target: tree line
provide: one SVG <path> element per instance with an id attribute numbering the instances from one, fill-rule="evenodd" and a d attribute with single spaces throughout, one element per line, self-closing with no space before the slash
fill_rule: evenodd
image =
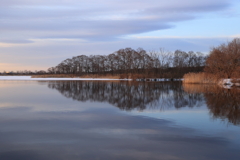
<path id="1" fill-rule="evenodd" d="M 29 70 L 18 70 L 20 71 L 15 71 L 5 72 L 7 71 L 0 72 L 0 75 L 41 75 L 48 74 L 48 72 L 44 70 L 37 70 L 33 71 Z"/>
<path id="2" fill-rule="evenodd" d="M 43 70 L 33 72 L 28 70 L 13 72 L 4 72 L 0 74 L 7 75 L 32 75 L 55 74 L 69 74 L 77 76 L 90 75 L 119 75 L 124 76 L 121 78 L 134 78 L 133 76 L 141 78 L 182 78 L 186 73 L 195 72 L 201 72 L 203 71 L 209 75 L 214 75 L 211 77 L 222 78 L 235 78 L 240 76 L 240 38 L 236 38 L 231 41 L 212 48 L 209 55 L 205 55 L 200 52 L 195 52 L 191 51 L 187 52 L 181 50 L 177 50 L 174 52 L 168 52 L 161 48 L 157 51 L 147 51 L 141 48 L 135 50 L 131 48 L 120 49 L 117 51 L 108 55 L 81 55 L 70 58 L 64 60 L 56 66 L 48 68 L 47 72 Z"/>
<path id="3" fill-rule="evenodd" d="M 115 74 L 122 75 L 128 77 L 132 75 L 138 75 L 146 77 L 171 78 L 181 78 L 185 73 L 192 72 L 198 72 L 203 70 L 207 56 L 200 52 L 195 52 L 191 51 L 187 52 L 179 50 L 172 52 L 165 51 L 164 49 L 160 49 L 157 51 L 147 51 L 141 48 L 135 50 L 131 48 L 127 48 L 121 49 L 111 54 L 107 55 L 91 55 L 89 56 L 85 55 L 81 55 L 70 58 L 64 60 L 56 66 L 52 67 L 47 70 L 47 73 L 52 74 L 72 74 L 82 76 L 80 75 L 93 74 L 99 74 L 103 75 L 108 74 L 117 75 Z"/>

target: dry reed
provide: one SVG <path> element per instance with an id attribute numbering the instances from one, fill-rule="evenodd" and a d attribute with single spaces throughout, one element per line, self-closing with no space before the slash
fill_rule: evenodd
<path id="1" fill-rule="evenodd" d="M 188 83 L 203 84 L 216 84 L 220 81 L 219 80 L 218 78 L 211 74 L 203 73 L 205 72 L 202 72 L 198 73 L 188 73 L 184 75 L 183 80 L 184 78 L 183 83 Z"/>

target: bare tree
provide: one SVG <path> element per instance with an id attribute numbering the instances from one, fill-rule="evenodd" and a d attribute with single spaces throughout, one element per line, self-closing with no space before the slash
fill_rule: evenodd
<path id="1" fill-rule="evenodd" d="M 131 48 L 124 48 L 126 49 L 121 49 L 109 55 L 89 55 L 91 56 L 82 55 L 76 56 L 65 60 L 60 63 L 55 67 L 48 68 L 48 73 L 72 74 L 76 74 L 80 75 L 87 74 L 105 74 L 109 73 L 114 74 L 120 74 L 126 77 L 133 75 L 144 77 L 158 77 L 165 78 L 166 74 L 162 74 L 168 71 L 171 75 L 170 71 L 171 72 L 176 69 L 169 69 L 174 66 L 176 68 L 181 68 L 190 66 L 194 66 L 198 62 L 200 66 L 200 58 L 198 61 L 198 56 L 193 52 L 188 52 L 190 53 L 184 52 L 179 50 L 175 51 L 174 55 L 170 52 L 168 52 L 161 48 L 159 51 L 155 51 L 147 52 L 143 49 L 139 48 L 135 50 Z M 178 70 L 174 73 L 179 72 Z"/>
<path id="2" fill-rule="evenodd" d="M 239 73 L 240 71 L 240 39 L 237 38 L 226 44 L 221 44 L 220 46 L 212 48 L 212 49 L 209 56 L 206 61 L 206 64 L 205 71 L 216 75 L 219 77 L 224 78 L 233 78 L 231 77 L 235 74 L 233 73 Z"/>

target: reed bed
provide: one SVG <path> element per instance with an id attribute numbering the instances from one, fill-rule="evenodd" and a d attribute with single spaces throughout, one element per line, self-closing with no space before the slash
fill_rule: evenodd
<path id="1" fill-rule="evenodd" d="M 203 73 L 205 72 L 201 72 L 199 73 L 188 73 L 184 75 L 183 80 L 184 78 L 183 83 L 201 84 L 217 84 L 219 81 L 219 79 L 215 76 L 211 74 Z"/>

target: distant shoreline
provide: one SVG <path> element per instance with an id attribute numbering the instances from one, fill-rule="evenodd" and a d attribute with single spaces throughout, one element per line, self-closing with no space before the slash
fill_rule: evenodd
<path id="1" fill-rule="evenodd" d="M 142 82 L 140 81 L 157 82 L 177 81 L 181 81 L 184 79 L 178 79 L 160 78 L 142 78 L 136 79 L 126 78 L 108 77 L 109 76 L 102 77 L 104 76 L 93 78 L 95 77 L 87 77 L 89 78 L 83 77 L 69 77 L 57 76 L 53 77 L 45 75 L 39 76 L 24 76 L 16 75 L 18 76 L 10 75 L 5 76 L 1 75 L 0 77 L 0 81 L 135 81 Z"/>
<path id="2" fill-rule="evenodd" d="M 126 80 L 130 80 L 128 79 L 118 79 L 102 78 L 75 78 L 77 77 L 73 78 L 62 78 L 64 77 L 60 78 L 34 78 L 30 76 L 0 76 L 0 81 L 88 81 L 86 80 L 91 81 L 97 80 L 102 81 L 100 80 L 107 81 L 113 81 Z"/>

